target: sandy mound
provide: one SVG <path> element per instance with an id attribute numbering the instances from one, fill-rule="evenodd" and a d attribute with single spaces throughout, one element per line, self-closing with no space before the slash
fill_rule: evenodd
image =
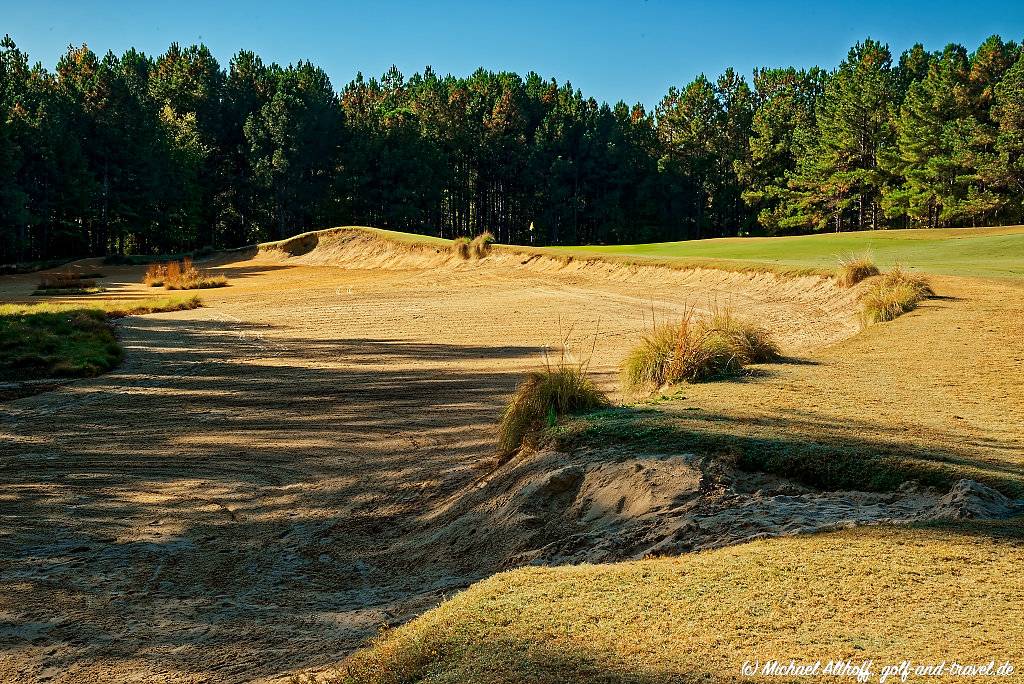
<path id="1" fill-rule="evenodd" d="M 263 244 L 235 256 L 251 257 L 255 262 L 299 264 L 361 270 L 415 270 L 429 272 L 430 277 L 460 280 L 472 285 L 483 271 L 492 277 L 522 278 L 524 271 L 534 276 L 549 277 L 563 294 L 578 291 L 583 305 L 596 289 L 626 289 L 633 294 L 623 300 L 624 306 L 635 306 L 639 301 L 648 314 L 655 310 L 659 318 L 673 317 L 675 309 L 685 303 L 704 310 L 717 306 L 731 306 L 745 315 L 755 316 L 781 332 L 788 349 L 807 349 L 837 342 L 859 332 L 858 302 L 860 288 L 841 288 L 831 278 L 818 275 L 782 275 L 767 271 L 736 271 L 660 263 L 648 263 L 609 258 L 598 255 L 583 258 L 515 246 L 495 245 L 490 254 L 482 259 L 463 259 L 452 253 L 448 242 L 426 238 L 420 241 L 398 239 L 393 233 L 368 228 L 344 227 L 305 233 L 285 240 Z M 666 299 L 665 292 L 673 292 L 676 296 Z"/>
<path id="2" fill-rule="evenodd" d="M 904 523 L 953 518 L 1002 518 L 1024 511 L 1024 502 L 1015 502 L 977 482 L 962 480 L 946 495 L 909 484 L 897 492 L 816 491 L 782 478 L 736 470 L 712 458 L 699 458 L 691 454 L 639 454 L 610 448 L 566 454 L 549 449 L 530 454 L 503 466 L 451 501 L 448 508 L 433 523 L 438 531 L 427 538 L 422 548 L 445 548 L 464 557 L 493 557 L 498 567 L 513 567 L 525 564 L 559 564 L 611 562 L 721 547 L 757 539 L 884 523 Z"/>

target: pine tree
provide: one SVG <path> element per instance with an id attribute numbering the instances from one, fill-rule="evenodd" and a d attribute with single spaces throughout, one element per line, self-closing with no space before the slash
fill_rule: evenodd
<path id="1" fill-rule="evenodd" d="M 787 196 L 787 213 L 808 227 L 821 228 L 832 223 L 837 231 L 846 226 L 875 228 L 880 225 L 879 200 L 889 175 L 878 164 L 879 152 L 892 142 L 892 107 L 898 96 L 889 47 L 868 39 L 853 46 L 835 74 L 827 80 L 816 114 L 818 133 L 817 143 L 801 160 L 789 183 L 791 191 Z"/>

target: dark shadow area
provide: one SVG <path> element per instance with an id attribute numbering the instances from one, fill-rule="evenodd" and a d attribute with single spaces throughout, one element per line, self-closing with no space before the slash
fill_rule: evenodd
<path id="1" fill-rule="evenodd" d="M 450 574 L 448 562 L 425 568 L 406 559 L 398 542 L 420 525 L 418 517 L 478 475 L 473 465 L 493 451 L 493 431 L 505 400 L 540 347 L 442 344 L 392 339 L 309 339 L 283 336 L 269 327 L 228 320 L 137 318 L 122 323 L 126 362 L 113 373 L 51 393 L 0 405 L 0 470 L 5 484 L 0 506 L 0 578 L 16 619 L 0 626 L 0 648 L 9 652 L 65 646 L 59 655 L 42 657 L 47 666 L 73 670 L 125 659 L 143 659 L 153 672 L 215 673 L 219 681 L 238 681 L 334 662 L 384 625 L 406 620 L 477 577 Z M 496 360 L 523 360 L 494 371 Z M 232 658 L 239 648 L 261 657 Z"/>

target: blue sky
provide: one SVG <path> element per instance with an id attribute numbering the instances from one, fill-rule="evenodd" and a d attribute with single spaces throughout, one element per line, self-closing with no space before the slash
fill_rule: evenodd
<path id="1" fill-rule="evenodd" d="M 598 100 L 656 103 L 670 85 L 683 85 L 701 72 L 714 76 L 730 65 L 746 74 L 757 65 L 835 66 L 854 42 L 868 35 L 889 44 L 895 55 L 917 41 L 937 50 L 949 42 L 961 42 L 971 51 L 992 32 L 1020 42 L 1024 37 L 1024 2 L 921 0 L 910 2 L 865 0 L 831 4 L 819 2 L 670 2 L 663 0 L 596 0 L 589 2 L 417 2 L 402 0 L 371 2 L 260 2 L 233 0 L 158 2 L 0 0 L 0 31 L 9 32 L 30 57 L 51 68 L 69 43 L 87 43 L 98 52 L 120 52 L 132 46 L 157 55 L 171 42 L 205 42 L 224 65 L 238 49 L 251 49 L 268 61 L 287 63 L 308 58 L 326 70 L 338 87 L 357 73 L 378 75 L 394 63 L 407 75 L 430 63 L 439 73 L 468 74 L 479 66 L 525 73 L 531 69 L 573 84 Z"/>

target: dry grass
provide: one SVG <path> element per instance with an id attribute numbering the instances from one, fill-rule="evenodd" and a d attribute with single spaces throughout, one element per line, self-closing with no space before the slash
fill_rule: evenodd
<path id="1" fill-rule="evenodd" d="M 92 288 L 96 286 L 95 280 L 83 277 L 83 275 L 75 272 L 60 272 L 58 273 L 49 273 L 41 275 L 37 289 L 42 290 L 75 289 L 79 289 Z"/>
<path id="2" fill-rule="evenodd" d="M 919 302 L 935 294 L 925 276 L 909 273 L 897 264 L 865 293 L 862 299 L 862 321 L 866 325 L 890 321 L 905 313 L 915 309 Z"/>
<path id="3" fill-rule="evenodd" d="M 182 297 L 155 298 L 128 302 L 103 302 L 101 307 L 109 317 L 114 318 L 137 315 L 197 309 L 203 306 L 201 298 L 197 295 Z"/>
<path id="4" fill-rule="evenodd" d="M 489 231 L 485 231 L 478 235 L 469 244 L 470 256 L 477 259 L 481 259 L 490 254 L 491 246 L 495 240 L 494 235 Z"/>
<path id="5" fill-rule="evenodd" d="M 166 279 L 167 265 L 163 264 L 150 264 L 147 268 L 143 279 L 143 283 L 148 286 L 155 287 L 159 287 L 163 285 Z"/>
<path id="6" fill-rule="evenodd" d="M 468 260 L 471 255 L 471 240 L 467 237 L 462 236 L 454 239 L 451 246 L 452 251 L 459 259 Z"/>
<path id="7" fill-rule="evenodd" d="M 1018 670 L 1024 653 L 1024 625 L 1017 610 L 1024 597 L 1024 583 L 1014 581 L 1024 560 L 1020 520 L 921 527 L 869 528 L 768 540 L 678 557 L 616 564 L 523 568 L 488 578 L 410 623 L 383 633 L 370 647 L 348 659 L 328 682 L 351 684 L 482 682 L 588 682 L 657 684 L 675 682 L 799 681 L 793 678 L 740 676 L 744 661 L 776 659 L 808 662 L 851 659 L 856 665 L 873 659 L 872 682 L 878 682 L 883 666 L 908 659 L 919 665 L 955 659 L 961 663 L 1011 662 Z M 1018 672 L 996 679 L 1019 682 Z M 856 681 L 825 676 L 806 680 Z"/>
<path id="8" fill-rule="evenodd" d="M 42 274 L 36 290 L 32 294 L 36 296 L 53 296 L 94 294 L 104 291 L 103 287 L 97 286 L 95 278 L 104 277 L 98 273 L 88 273 L 77 271 L 64 271 L 60 272 Z"/>
<path id="9" fill-rule="evenodd" d="M 220 274 L 213 274 L 206 269 L 196 266 L 189 257 L 185 257 L 181 262 L 173 261 L 163 264 L 152 264 L 148 267 L 143 279 L 144 284 L 154 287 L 162 286 L 166 289 L 173 290 L 205 289 L 223 287 L 228 284 L 227 278 Z"/>
<path id="10" fill-rule="evenodd" d="M 724 336 L 736 357 L 744 365 L 748 364 L 767 363 L 779 360 L 782 355 L 771 331 L 753 321 L 737 318 L 731 308 L 723 307 L 715 307 L 705 325 L 711 330 Z"/>
<path id="11" fill-rule="evenodd" d="M 620 377 L 625 394 L 635 396 L 678 382 L 697 382 L 738 372 L 745 363 L 777 358 L 778 353 L 770 334 L 764 329 L 738 321 L 728 309 L 717 309 L 708 317 L 698 317 L 691 306 L 678 322 L 656 325 L 629 354 L 623 364 Z"/>
<path id="12" fill-rule="evenodd" d="M 836 275 L 836 280 L 841 287 L 851 287 L 870 277 L 879 275 L 880 271 L 869 254 L 865 253 L 858 255 L 851 255 L 841 258 L 839 264 Z"/>
<path id="13" fill-rule="evenodd" d="M 529 373 L 517 387 L 503 413 L 498 430 L 498 451 L 500 455 L 507 455 L 530 443 L 532 437 L 546 428 L 554 426 L 563 416 L 579 413 L 609 406 L 610 402 L 604 392 L 599 389 L 588 376 L 590 355 L 585 359 L 573 362 L 568 353 L 571 330 L 563 339 L 559 359 L 555 363 L 545 356 L 544 368 Z"/>
<path id="14" fill-rule="evenodd" d="M 121 361 L 122 353 L 109 320 L 117 317 L 197 308 L 201 306 L 200 298 L 195 296 L 188 298 L 155 299 L 132 302 L 91 302 L 86 306 L 71 304 L 16 304 L 0 305 L 0 349 L 3 353 L 0 362 L 0 378 L 21 380 L 42 377 L 74 377 L 93 376 L 111 369 Z"/>

